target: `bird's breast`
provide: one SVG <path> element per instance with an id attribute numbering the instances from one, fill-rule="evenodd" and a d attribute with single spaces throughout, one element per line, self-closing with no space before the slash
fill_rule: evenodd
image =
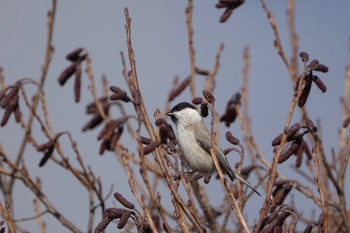
<path id="1" fill-rule="evenodd" d="M 180 130 L 182 129 L 178 129 L 178 141 L 182 150 L 184 157 L 185 160 L 189 168 L 194 171 L 198 171 L 199 172 L 208 174 L 214 172 L 215 168 L 210 154 L 206 151 L 203 149 L 201 147 L 196 140 L 194 134 L 190 134 L 185 130 L 187 129 Z"/>

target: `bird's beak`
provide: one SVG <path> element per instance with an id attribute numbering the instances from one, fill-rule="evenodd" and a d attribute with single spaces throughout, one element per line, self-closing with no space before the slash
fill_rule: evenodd
<path id="1" fill-rule="evenodd" d="M 171 116 L 175 115 L 171 112 L 167 112 L 166 115 Z"/>

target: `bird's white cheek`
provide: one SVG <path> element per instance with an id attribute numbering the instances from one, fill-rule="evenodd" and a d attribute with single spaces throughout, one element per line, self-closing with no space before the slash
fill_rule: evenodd
<path id="1" fill-rule="evenodd" d="M 190 134 L 182 132 L 182 129 L 178 129 L 178 139 L 179 143 L 184 155 L 185 160 L 190 169 L 194 171 L 196 171 L 208 174 L 213 172 L 215 169 L 211 156 L 204 150 L 199 146 L 194 137 L 195 136 Z"/>

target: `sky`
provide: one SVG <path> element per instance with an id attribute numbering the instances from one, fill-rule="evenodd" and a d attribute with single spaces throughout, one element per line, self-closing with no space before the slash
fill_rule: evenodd
<path id="1" fill-rule="evenodd" d="M 85 105 L 92 101 L 86 76 L 83 80 L 82 101 L 78 104 L 74 103 L 73 90 L 73 81 L 68 82 L 63 88 L 58 85 L 57 78 L 68 63 L 64 55 L 78 47 L 83 47 L 88 51 L 92 59 L 92 66 L 99 93 L 101 93 L 100 77 L 105 75 L 111 84 L 127 89 L 121 74 L 122 69 L 120 57 L 120 51 L 127 53 L 124 10 L 126 6 L 132 19 L 132 39 L 140 85 L 145 103 L 151 116 L 157 107 L 163 110 L 173 78 L 177 76 L 182 80 L 190 74 L 190 68 L 185 15 L 186 1 L 102 1 L 58 1 L 54 30 L 53 44 L 55 49 L 45 85 L 45 94 L 53 127 L 56 132 L 67 130 L 71 132 L 87 162 L 104 182 L 106 194 L 112 184 L 115 191 L 121 191 L 132 199 L 127 180 L 122 168 L 111 154 L 107 152 L 102 158 L 98 154 L 99 145 L 96 141 L 97 130 L 85 134 L 81 133 L 82 125 L 90 119 L 85 113 Z M 215 1 L 194 1 L 193 23 L 194 33 L 194 46 L 196 53 L 196 66 L 210 70 L 213 67 L 217 50 L 222 42 L 225 46 L 221 57 L 215 93 L 217 111 L 222 114 L 229 98 L 240 89 L 242 82 L 242 54 L 244 47 L 250 46 L 249 113 L 252 120 L 252 131 L 256 141 L 269 161 L 272 161 L 271 140 L 282 131 L 291 99 L 293 95 L 292 84 L 285 68 L 273 45 L 274 35 L 259 1 L 248 1 L 232 14 L 226 23 L 220 25 L 219 20 L 223 10 L 215 8 Z M 328 157 L 332 148 L 337 148 L 338 130 L 342 123 L 340 99 L 343 92 L 345 68 L 349 61 L 348 44 L 350 28 L 345 26 L 350 24 L 350 2 L 345 0 L 333 2 L 322 0 L 296 1 L 296 29 L 299 40 L 299 50 L 308 52 L 311 59 L 317 59 L 330 68 L 328 73 L 319 75 L 329 90 L 324 94 L 316 88 L 312 88 L 307 107 L 312 120 L 320 119 L 322 127 L 321 133 Z M 22 77 L 30 77 L 39 80 L 44 59 L 47 28 L 47 12 L 50 8 L 52 1 L 21 1 L 16 0 L 0 2 L 0 65 L 4 70 L 6 83 L 11 84 Z M 24 158 L 32 175 L 42 177 L 44 189 L 51 200 L 82 229 L 86 229 L 87 217 L 87 195 L 75 180 L 64 171 L 49 163 L 41 169 L 37 165 L 41 157 L 32 147 L 28 146 Z M 0 129 L 0 142 L 7 154 L 14 159 L 24 132 L 11 119 L 6 127 Z M 287 1 L 265 1 L 275 17 L 286 54 L 290 57 L 290 44 L 286 19 Z M 33 216 L 32 195 L 19 182 L 15 189 L 15 209 L 16 217 L 21 218 Z M 55 232 L 65 229 L 50 216 L 45 216 L 48 232 Z M 287 177 L 296 178 L 290 167 L 294 163 L 292 159 L 279 167 Z M 247 207 L 250 222 L 258 217 L 258 210 L 252 205 Z M 36 223 L 27 222 L 21 225 L 32 233 L 38 230 Z M 199 75 L 196 92 L 200 96 L 203 86 L 204 80 Z M 39 142 L 44 142 L 44 138 L 37 127 L 32 131 Z M 242 133 L 237 123 L 229 129 L 240 138 Z M 190 101 L 188 91 L 175 101 Z M 299 122 L 300 116 L 297 110 L 292 122 Z M 236 156 L 229 158 L 231 165 L 238 161 Z M 27 91 L 32 94 L 35 90 L 34 86 L 28 86 Z M 221 140 L 222 147 L 228 146 L 225 140 Z M 261 206 L 263 199 L 257 200 L 257 206 Z M 221 133 L 222 139 L 226 128 L 222 127 Z M 306 210 L 304 215 L 310 215 L 312 210 Z M 106 204 L 115 205 L 114 201 L 110 200 Z M 114 111 L 111 115 L 118 116 L 118 112 Z M 63 139 L 61 143 L 67 143 L 68 139 Z M 214 198 L 216 193 L 209 193 Z M 113 232 L 113 226 L 108 231 Z"/>

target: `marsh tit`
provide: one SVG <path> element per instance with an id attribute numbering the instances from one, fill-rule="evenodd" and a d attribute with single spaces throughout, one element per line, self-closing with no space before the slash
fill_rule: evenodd
<path id="1" fill-rule="evenodd" d="M 194 106 L 186 102 L 182 102 L 173 107 L 170 112 L 166 113 L 166 115 L 170 116 L 172 120 L 175 124 L 177 129 L 177 140 L 183 152 L 184 158 L 188 166 L 192 171 L 196 171 L 205 174 L 213 174 L 216 170 L 214 163 L 210 154 L 211 144 L 211 136 L 200 114 Z M 218 162 L 223 172 L 229 176 L 231 180 L 237 179 L 248 186 L 260 196 L 260 193 L 254 188 L 244 179 L 233 170 L 229 164 L 227 159 L 223 151 L 216 143 L 214 146 Z"/>

